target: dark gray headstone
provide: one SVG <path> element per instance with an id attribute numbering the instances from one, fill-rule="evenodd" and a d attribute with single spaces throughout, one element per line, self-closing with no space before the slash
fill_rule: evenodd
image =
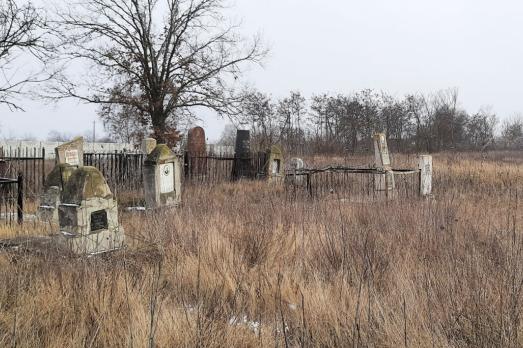
<path id="1" fill-rule="evenodd" d="M 250 130 L 237 130 L 236 142 L 235 147 L 235 159 L 233 169 L 233 179 L 235 180 L 243 178 L 252 178 L 254 175 L 252 166 L 251 162 L 250 139 Z"/>
<path id="2" fill-rule="evenodd" d="M 236 142 L 235 147 L 235 152 L 237 157 L 242 157 L 250 155 L 250 131 L 248 130 L 237 130 Z"/>

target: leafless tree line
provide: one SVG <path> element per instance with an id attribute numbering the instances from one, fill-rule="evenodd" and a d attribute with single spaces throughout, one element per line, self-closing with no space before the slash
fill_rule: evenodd
<path id="1" fill-rule="evenodd" d="M 289 96 L 278 100 L 273 100 L 269 95 L 256 91 L 248 92 L 244 97 L 242 125 L 252 130 L 254 138 L 259 146 L 263 148 L 272 143 L 281 142 L 290 152 L 299 153 L 306 149 L 313 152 L 356 152 L 369 150 L 371 145 L 370 139 L 375 132 L 386 132 L 391 147 L 398 151 L 427 151 L 432 152 L 453 149 L 484 149 L 495 146 L 516 146 L 523 136 L 520 117 L 502 124 L 501 136 L 495 131 L 498 124 L 497 115 L 489 108 L 483 108 L 473 114 L 460 107 L 458 91 L 454 88 L 429 95 L 408 95 L 401 98 L 394 97 L 384 92 L 365 90 L 346 95 L 342 94 L 335 95 L 319 94 L 307 100 L 298 92 L 291 92 Z"/>

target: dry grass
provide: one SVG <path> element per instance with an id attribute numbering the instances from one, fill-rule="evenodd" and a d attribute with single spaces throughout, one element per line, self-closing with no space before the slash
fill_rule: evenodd
<path id="1" fill-rule="evenodd" d="M 516 158 L 513 162 L 475 156 L 465 162 L 450 153 L 435 157 L 435 199 L 369 204 L 353 204 L 336 201 L 287 201 L 279 188 L 260 183 L 226 184 L 211 188 L 187 188 L 182 208 L 155 214 L 123 213 L 122 218 L 130 245 L 126 251 L 90 258 L 72 258 L 52 253 L 32 254 L 4 252 L 0 256 L 0 346 L 35 347 L 175 347 L 184 346 L 215 347 L 311 347 L 315 346 L 336 347 L 385 346 L 390 347 L 517 347 L 523 345 L 521 318 L 523 283 L 523 244 L 522 217 L 523 163 Z"/>

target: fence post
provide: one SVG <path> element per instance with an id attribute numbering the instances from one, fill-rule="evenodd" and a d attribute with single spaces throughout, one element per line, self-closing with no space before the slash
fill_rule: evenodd
<path id="1" fill-rule="evenodd" d="M 44 186 L 45 187 L 46 174 L 45 171 L 45 164 L 46 158 L 45 147 L 42 147 L 41 158 L 42 156 L 42 190 Z"/>
<path id="2" fill-rule="evenodd" d="M 23 175 L 21 172 L 18 174 L 17 183 L 17 220 L 19 224 L 23 224 L 23 203 L 24 205 L 23 198 L 23 192 L 24 188 L 23 181 Z"/>

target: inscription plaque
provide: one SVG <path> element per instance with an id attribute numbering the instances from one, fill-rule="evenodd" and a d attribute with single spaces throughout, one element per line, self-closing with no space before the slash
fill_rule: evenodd
<path id="1" fill-rule="evenodd" d="M 71 150 L 66 150 L 65 153 L 65 163 L 75 166 L 77 166 L 80 164 L 79 157 L 79 151 L 75 149 Z"/>
<path id="2" fill-rule="evenodd" d="M 169 164 L 165 164 L 161 165 L 160 170 L 160 193 L 169 193 L 174 191 L 174 164 L 172 163 L 167 163 Z"/>
<path id="3" fill-rule="evenodd" d="M 108 229 L 108 223 L 107 214 L 106 210 L 100 210 L 92 213 L 91 214 L 90 222 L 91 232 L 93 232 Z"/>

